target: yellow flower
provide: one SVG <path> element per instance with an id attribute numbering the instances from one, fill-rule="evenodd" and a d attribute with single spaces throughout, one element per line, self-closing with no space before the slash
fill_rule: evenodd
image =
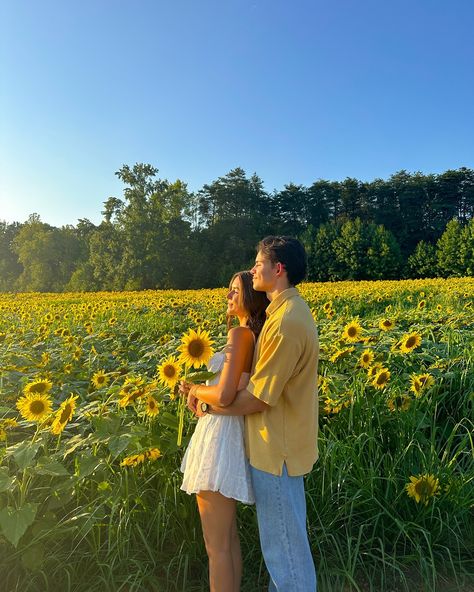
<path id="1" fill-rule="evenodd" d="M 148 416 L 153 417 L 154 417 L 159 413 L 159 409 L 158 404 L 155 398 L 151 395 L 149 395 L 146 400 L 146 404 L 145 402 L 146 407 L 145 412 Z"/>
<path id="2" fill-rule="evenodd" d="M 417 398 L 421 396 L 422 391 L 431 387 L 434 383 L 434 379 L 432 375 L 425 373 L 426 374 L 416 375 L 415 374 L 410 377 L 411 385 L 410 389 L 414 392 Z"/>
<path id="3" fill-rule="evenodd" d="M 147 458 L 151 461 L 153 461 L 161 457 L 161 451 L 157 448 L 152 448 L 148 450 L 146 454 Z"/>
<path id="4" fill-rule="evenodd" d="M 395 323 L 394 321 L 390 319 L 384 318 L 379 322 L 379 326 L 383 331 L 387 331 L 391 330 L 395 327 Z"/>
<path id="5" fill-rule="evenodd" d="M 417 308 L 420 310 L 424 309 L 426 305 L 426 301 L 424 300 L 422 300 L 418 303 Z"/>
<path id="6" fill-rule="evenodd" d="M 411 404 L 411 398 L 407 395 L 398 395 L 400 396 L 395 396 L 388 399 L 387 404 L 388 408 L 393 412 L 398 411 L 407 411 Z"/>
<path id="7" fill-rule="evenodd" d="M 45 395 L 52 389 L 52 384 L 49 380 L 45 379 L 38 379 L 25 385 L 23 390 L 24 394 L 41 395 Z"/>
<path id="8" fill-rule="evenodd" d="M 421 338 L 420 334 L 416 332 L 412 332 L 404 335 L 401 341 L 400 347 L 400 351 L 405 354 L 405 353 L 409 353 L 421 345 Z"/>
<path id="9" fill-rule="evenodd" d="M 407 493 L 410 497 L 414 498 L 417 503 L 423 502 L 426 506 L 430 498 L 436 495 L 439 491 L 439 480 L 430 474 L 409 477 L 411 482 L 405 486 Z"/>
<path id="10" fill-rule="evenodd" d="M 362 353 L 359 359 L 359 365 L 363 368 L 369 368 L 374 358 L 374 354 L 372 350 L 368 349 L 367 349 L 362 352 Z"/>
<path id="11" fill-rule="evenodd" d="M 354 351 L 354 346 L 352 346 L 341 350 L 339 349 L 330 357 L 330 361 L 334 363 L 336 362 L 343 357 Z"/>
<path id="12" fill-rule="evenodd" d="M 51 412 L 52 408 L 50 396 L 46 394 L 35 394 L 27 393 L 17 401 L 16 405 L 23 418 L 29 421 L 42 422 Z"/>
<path id="13" fill-rule="evenodd" d="M 362 330 L 361 326 L 357 320 L 353 320 L 345 326 L 343 331 L 342 338 L 349 342 L 356 342 L 359 340 Z"/>
<path id="14" fill-rule="evenodd" d="M 372 384 L 375 388 L 380 389 L 384 389 L 389 380 L 391 375 L 390 371 L 386 368 L 381 367 L 383 368 L 379 369 L 375 375 L 375 377 L 372 382 Z"/>
<path id="15" fill-rule="evenodd" d="M 76 404 L 78 397 L 71 394 L 69 398 L 62 402 L 60 406 L 55 415 L 51 428 L 51 432 L 56 435 L 58 435 L 62 432 L 69 421 L 70 421 L 75 410 Z"/>
<path id="16" fill-rule="evenodd" d="M 108 375 L 106 374 L 104 370 L 100 370 L 95 373 L 94 374 L 91 380 L 92 384 L 97 388 L 95 389 L 99 389 L 107 385 L 110 379 Z"/>
<path id="17" fill-rule="evenodd" d="M 177 349 L 181 352 L 180 361 L 187 366 L 198 368 L 204 364 L 207 364 L 213 352 L 211 346 L 214 342 L 210 340 L 209 332 L 198 329 L 197 332 L 191 329 L 188 334 L 185 334 L 182 338 L 182 345 Z"/>
<path id="18" fill-rule="evenodd" d="M 175 356 L 169 356 L 162 364 L 157 367 L 158 372 L 161 383 L 165 385 L 172 389 L 178 381 L 181 373 L 181 369 Z"/>
<path id="19" fill-rule="evenodd" d="M 133 467 L 138 465 L 144 462 L 145 460 L 145 456 L 144 452 L 139 454 L 135 454 L 124 458 L 120 464 L 120 466 L 129 466 Z"/>

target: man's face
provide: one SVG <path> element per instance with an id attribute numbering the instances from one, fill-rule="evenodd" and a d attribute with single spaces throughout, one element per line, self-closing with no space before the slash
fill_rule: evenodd
<path id="1" fill-rule="evenodd" d="M 259 291 L 271 292 L 275 288 L 275 284 L 277 277 L 277 265 L 273 265 L 271 261 L 263 255 L 261 251 L 258 251 L 255 261 L 255 264 L 251 270 L 253 285 L 254 290 Z"/>

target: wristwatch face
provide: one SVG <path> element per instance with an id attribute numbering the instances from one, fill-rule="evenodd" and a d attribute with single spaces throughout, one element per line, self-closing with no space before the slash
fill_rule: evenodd
<path id="1" fill-rule="evenodd" d="M 201 402 L 200 405 L 201 412 L 206 413 L 208 411 L 209 405 L 207 403 L 203 402 Z"/>

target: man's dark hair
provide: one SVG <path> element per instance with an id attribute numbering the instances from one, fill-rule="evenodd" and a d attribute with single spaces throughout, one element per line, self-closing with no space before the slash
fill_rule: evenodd
<path id="1" fill-rule="evenodd" d="M 302 244 L 295 238 L 288 236 L 267 236 L 258 243 L 257 252 L 259 251 L 274 264 L 281 263 L 284 267 L 287 273 L 289 283 L 294 286 L 301 282 L 306 277 L 307 271 L 307 258 L 305 250 Z"/>

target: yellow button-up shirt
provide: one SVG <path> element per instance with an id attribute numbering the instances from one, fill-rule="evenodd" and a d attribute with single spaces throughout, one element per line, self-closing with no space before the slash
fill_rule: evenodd
<path id="1" fill-rule="evenodd" d="M 245 417 L 246 435 L 246 450 L 251 466 L 276 475 L 281 475 L 284 462 L 291 477 L 309 473 L 318 456 L 317 440 L 318 430 L 318 397 L 317 393 L 319 344 L 316 326 L 308 306 L 296 288 L 290 288 L 280 293 L 267 307 L 267 318 L 256 344 L 252 372 L 247 390 L 270 407 L 262 412 L 249 415 Z"/>

